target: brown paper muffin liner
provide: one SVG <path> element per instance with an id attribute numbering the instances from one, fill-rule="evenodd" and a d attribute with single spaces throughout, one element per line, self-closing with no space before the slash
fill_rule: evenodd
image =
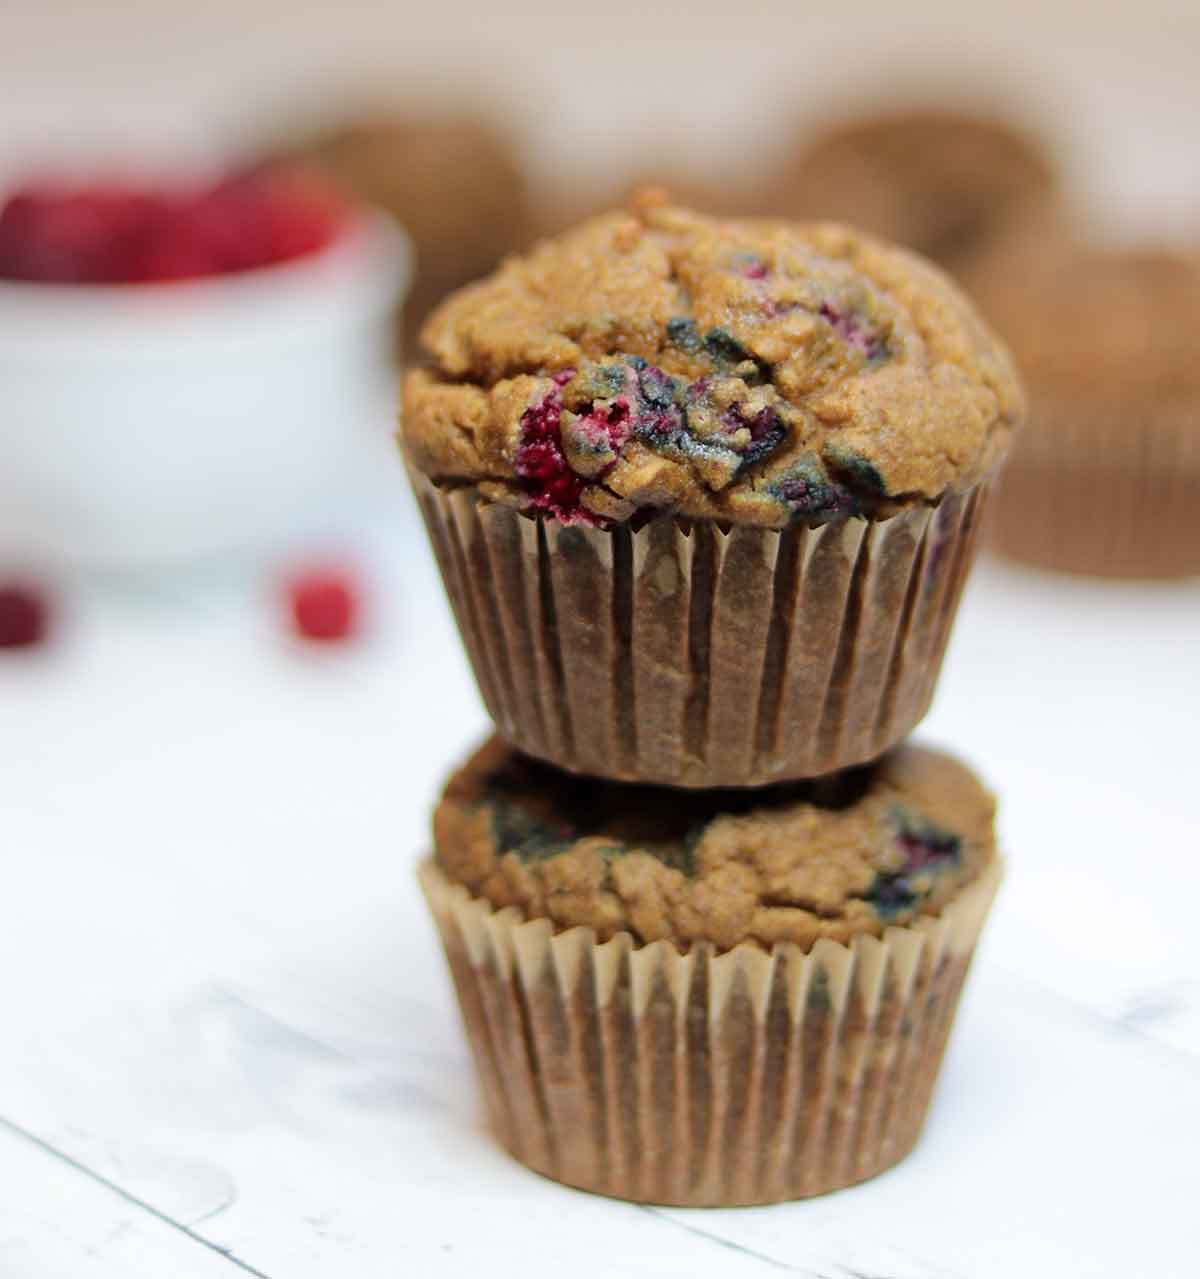
<path id="1" fill-rule="evenodd" d="M 1119 407 L 1058 404 L 1043 397 L 1037 401 L 1035 421 L 1018 439 L 993 505 L 989 541 L 999 552 L 1014 559 L 1061 571 L 1113 577 L 1172 577 L 1200 574 L 1200 406 L 1147 406 L 1143 417 L 1134 417 Z"/>
<path id="2" fill-rule="evenodd" d="M 939 915 L 843 945 L 823 939 L 807 953 L 788 943 L 764 950 L 748 942 L 722 954 L 703 944 L 682 954 L 666 941 L 639 946 L 627 932 L 599 944 L 590 928 L 556 932 L 547 919 L 525 920 L 516 908 L 498 910 L 447 879 L 431 860 L 418 873 L 442 937 L 493 1127 L 505 1147 L 520 1161 L 554 1180 L 599 1193 L 642 1202 L 686 1206 L 730 1206 L 768 1203 L 820 1194 L 867 1179 L 896 1163 L 913 1147 L 922 1126 L 973 949 L 1003 871 L 998 859 Z"/>
<path id="3" fill-rule="evenodd" d="M 474 487 L 443 489 L 416 472 L 412 480 L 482 696 L 499 732 L 520 750 L 571 771 L 619 780 L 693 787 L 752 786 L 828 773 L 878 757 L 912 731 L 929 707 L 961 590 L 973 557 L 987 483 L 881 520 L 855 518 L 780 530 L 658 517 L 635 529 L 623 524 L 608 530 L 566 525 L 481 499 Z"/>

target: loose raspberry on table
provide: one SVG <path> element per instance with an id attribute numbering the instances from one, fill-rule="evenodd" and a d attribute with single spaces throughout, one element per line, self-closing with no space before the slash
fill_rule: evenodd
<path id="1" fill-rule="evenodd" d="M 36 587 L 24 582 L 0 582 L 0 649 L 31 647 L 41 642 L 47 634 L 49 619 L 49 608 L 46 598 Z"/>
<path id="2" fill-rule="evenodd" d="M 302 572 L 288 583 L 289 603 L 292 623 L 296 633 L 307 639 L 328 642 L 346 640 L 358 630 L 361 610 L 359 587 L 353 576 L 345 570 L 315 569 Z"/>

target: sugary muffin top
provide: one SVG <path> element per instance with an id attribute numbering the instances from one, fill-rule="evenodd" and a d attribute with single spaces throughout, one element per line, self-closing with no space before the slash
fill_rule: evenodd
<path id="1" fill-rule="evenodd" d="M 938 109 L 915 109 L 848 119 L 824 133 L 800 153 L 791 165 L 782 164 L 777 186 L 779 206 L 806 216 L 845 219 L 922 252 L 945 265 L 957 266 L 968 256 L 979 250 L 990 235 L 1026 209 L 1052 201 L 1057 185 L 1053 167 L 1037 141 L 1004 121 Z"/>
<path id="2" fill-rule="evenodd" d="M 968 486 L 996 466 L 1024 409 L 1008 353 L 953 284 L 926 262 L 838 225 L 718 220 L 668 206 L 650 194 L 628 212 L 601 216 L 504 264 L 494 275 L 453 295 L 433 313 L 422 334 L 434 364 L 406 377 L 402 437 L 410 463 L 438 481 L 477 483 L 484 496 L 571 522 L 603 524 L 647 510 L 773 526 L 799 518 L 816 523 L 846 513 L 883 514 L 903 503 L 935 499 L 948 489 Z"/>
<path id="3" fill-rule="evenodd" d="M 527 759 L 494 736 L 449 780 L 434 816 L 435 857 L 447 876 L 498 907 L 517 906 L 530 918 L 550 918 L 558 927 L 589 926 L 603 939 L 625 930 L 644 943 L 666 938 L 681 946 L 706 939 L 724 949 L 745 941 L 810 946 L 823 937 L 843 941 L 937 912 L 994 857 L 994 799 L 964 766 L 944 754 L 905 745 L 875 765 L 827 779 L 763 791 L 676 792 L 662 788 L 621 785 L 572 776 Z"/>
<path id="4" fill-rule="evenodd" d="M 1156 247 L 1109 250 L 1059 241 L 1014 245 L 989 263 L 976 282 L 978 296 L 992 321 L 1008 336 L 1037 394 L 1128 402 L 1133 413 L 1148 400 L 1161 401 L 1194 395 L 1200 388 L 1200 258 Z"/>

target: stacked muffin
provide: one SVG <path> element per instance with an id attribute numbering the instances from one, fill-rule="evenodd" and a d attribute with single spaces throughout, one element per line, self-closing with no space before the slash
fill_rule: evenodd
<path id="1" fill-rule="evenodd" d="M 476 677 L 499 732 L 452 777 L 434 816 L 435 853 L 420 874 L 450 961 L 492 1118 L 502 1142 L 529 1166 L 571 1185 L 638 1200 L 689 1205 L 762 1203 L 837 1189 L 891 1166 L 916 1141 L 972 950 L 999 878 L 991 796 L 959 762 L 901 742 L 927 710 L 988 493 L 1023 407 L 1007 355 L 950 282 L 921 260 L 838 226 L 712 220 L 647 197 L 630 213 L 598 217 L 448 299 L 422 334 L 433 364 L 406 377 L 402 444 Z"/>

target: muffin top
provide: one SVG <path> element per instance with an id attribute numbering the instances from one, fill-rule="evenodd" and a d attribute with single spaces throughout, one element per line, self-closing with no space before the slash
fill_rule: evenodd
<path id="1" fill-rule="evenodd" d="M 1013 245 L 1011 251 L 998 254 L 976 280 L 977 297 L 991 319 L 1010 339 L 1036 395 L 1051 394 L 1105 401 L 1125 400 L 1135 409 L 1150 399 L 1165 402 L 1200 391 L 1200 258 L 1152 246 L 1115 251 L 1057 240 L 1036 245 Z"/>
<path id="2" fill-rule="evenodd" d="M 1001 120 L 937 109 L 914 109 L 848 119 L 819 137 L 783 170 L 777 186 L 776 204 L 802 216 L 846 219 L 915 249 L 948 266 L 956 267 L 985 244 L 991 235 L 1027 209 L 1050 202 L 1057 184 L 1052 166 L 1036 140 Z"/>
<path id="3" fill-rule="evenodd" d="M 798 517 L 815 523 L 843 514 L 881 514 L 974 483 L 999 461 L 1024 407 L 1007 352 L 952 283 L 924 261 L 843 227 L 758 220 L 723 221 L 668 206 L 651 193 L 627 212 L 600 216 L 504 265 L 494 275 L 451 296 L 433 313 L 421 336 L 435 363 L 406 377 L 402 437 L 410 463 L 439 482 L 475 482 L 484 496 L 571 522 L 606 525 L 648 510 L 779 527 Z"/>
<path id="4" fill-rule="evenodd" d="M 549 918 L 557 927 L 589 926 L 604 940 L 624 930 L 643 943 L 665 938 L 681 946 L 708 940 L 724 950 L 747 940 L 765 946 L 784 941 L 808 948 L 822 937 L 844 942 L 859 933 L 880 935 L 885 927 L 937 912 L 994 858 L 994 799 L 964 766 L 944 754 L 906 744 L 876 764 L 818 781 L 760 790 L 687 792 L 577 778 L 526 758 L 494 736 L 449 780 L 434 815 L 435 858 L 447 876 L 498 907 L 517 906 L 530 918 Z"/>

